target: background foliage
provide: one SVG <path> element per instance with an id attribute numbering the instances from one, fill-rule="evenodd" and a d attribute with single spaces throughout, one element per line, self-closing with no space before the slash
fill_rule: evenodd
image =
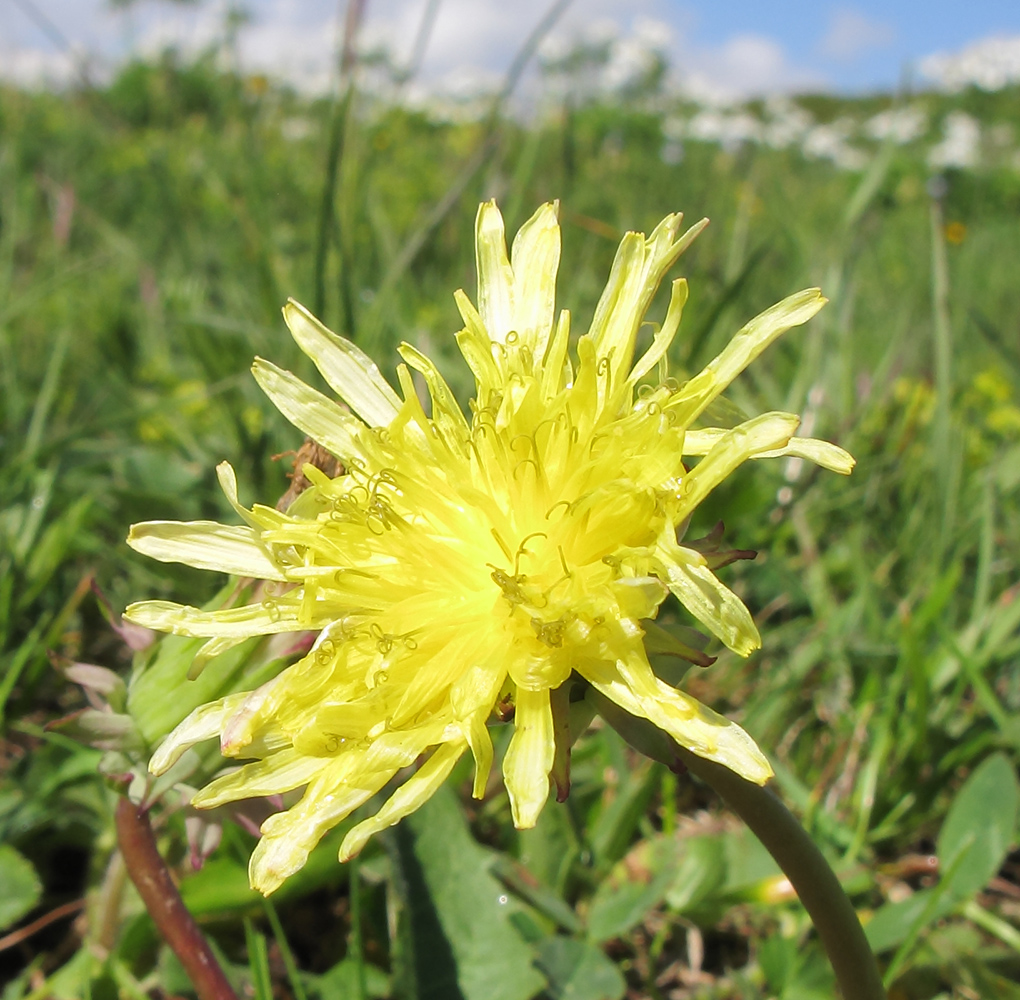
<path id="1" fill-rule="evenodd" d="M 681 263 L 692 292 L 672 368 L 696 372 L 745 320 L 791 291 L 818 283 L 833 301 L 806 329 L 790 333 L 731 392 L 732 408 L 793 410 L 859 459 L 850 481 L 792 463 L 754 464 L 717 492 L 695 534 L 723 518 L 731 541 L 760 555 L 725 571 L 761 623 L 765 648 L 746 662 L 728 654 L 684 680 L 691 692 L 743 722 L 774 759 L 780 790 L 828 853 L 863 915 L 896 997 L 1020 997 L 1020 869 L 1016 861 L 1020 711 L 1020 552 L 1020 295 L 1020 171 L 1005 154 L 936 176 L 924 154 L 947 116 L 965 111 L 998 136 L 1020 126 L 1018 93 L 912 96 L 930 123 L 910 142 L 862 138 L 851 170 L 769 142 L 702 141 L 675 125 L 697 111 L 648 91 L 588 101 L 575 88 L 554 88 L 526 124 L 498 114 L 444 118 L 354 93 L 349 102 L 306 99 L 262 80 L 221 71 L 213 54 L 188 64 L 171 55 L 128 66 L 107 87 L 59 94 L 0 89 L 0 766 L 0 979 L 4 998 L 185 996 L 190 988 L 141 910 L 114 852 L 112 791 L 97 772 L 102 753 L 49 724 L 86 706 L 61 669 L 68 660 L 103 664 L 126 675 L 132 658 L 89 587 L 94 580 L 116 609 L 141 596 L 208 600 L 223 581 L 135 557 L 122 542 L 132 520 L 230 517 L 212 470 L 225 457 L 237 468 L 244 498 L 273 502 L 287 487 L 285 453 L 301 442 L 258 391 L 246 369 L 258 353 L 315 381 L 278 314 L 286 295 L 302 300 L 390 368 L 395 343 L 407 338 L 438 358 L 463 397 L 470 384 L 453 346 L 455 287 L 473 288 L 472 222 L 478 200 L 498 196 L 511 232 L 545 199 L 560 198 L 565 243 L 559 299 L 585 327 L 623 231 L 648 230 L 675 208 L 713 223 Z M 805 916 L 765 854 L 702 786 L 635 757 L 610 729 L 595 729 L 577 745 L 570 801 L 548 807 L 535 831 L 515 833 L 501 786 L 475 804 L 462 775 L 408 822 L 371 845 L 357 867 L 335 864 L 336 835 L 270 904 L 246 888 L 251 835 L 227 819 L 222 842 L 198 872 L 186 859 L 184 812 L 160 812 L 161 844 L 180 872 L 182 891 L 248 996 L 449 998 L 831 997 L 832 983 Z M 823 123 L 866 120 L 903 103 L 884 98 L 805 98 L 792 108 Z M 330 137 L 341 137 L 333 197 L 323 201 Z M 752 104 L 741 113 L 766 122 L 776 109 Z"/>

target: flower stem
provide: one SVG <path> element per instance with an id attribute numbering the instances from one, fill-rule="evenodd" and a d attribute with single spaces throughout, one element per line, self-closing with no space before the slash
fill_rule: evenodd
<path id="1" fill-rule="evenodd" d="M 125 798 L 121 798 L 116 809 L 116 825 L 118 841 L 128 872 L 159 932 L 178 958 L 196 990 L 199 1000 L 238 1000 L 210 946 L 187 909 L 157 848 L 155 838 L 147 813 Z"/>
<path id="2" fill-rule="evenodd" d="M 681 748 L 678 755 L 690 771 L 713 788 L 759 839 L 783 870 L 811 918 L 831 963 L 844 1000 L 886 1000 L 886 994 L 876 962 L 856 913 L 829 864 L 799 822 L 772 791 L 750 782 L 723 766 L 697 756 Z"/>

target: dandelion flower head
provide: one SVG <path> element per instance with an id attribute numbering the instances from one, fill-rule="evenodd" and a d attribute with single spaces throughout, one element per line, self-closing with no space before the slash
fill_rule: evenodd
<path id="1" fill-rule="evenodd" d="M 181 635 L 206 637 L 205 657 L 252 636 L 311 629 L 319 633 L 310 653 L 259 688 L 197 708 L 158 748 L 149 769 L 162 774 L 190 745 L 218 736 L 223 755 L 248 762 L 211 782 L 193 800 L 200 807 L 305 788 L 297 803 L 267 819 L 249 867 L 253 886 L 268 894 L 301 866 L 320 838 L 415 761 L 420 763 L 373 816 L 355 825 L 342 841 L 341 861 L 429 798 L 466 752 L 474 760 L 474 795 L 484 794 L 494 756 L 488 724 L 496 706 L 512 706 L 514 730 L 501 766 L 516 827 L 533 826 L 547 798 L 564 717 L 557 698 L 570 677 L 580 678 L 629 714 L 649 721 L 689 750 L 761 784 L 773 773 L 765 757 L 744 730 L 654 674 L 643 642 L 647 624 L 670 593 L 712 634 L 742 656 L 761 644 L 747 607 L 714 574 L 704 555 L 680 540 L 691 513 L 744 459 L 793 453 L 846 474 L 854 461 L 834 444 L 795 437 L 797 416 L 770 412 L 729 429 L 694 426 L 712 401 L 777 336 L 812 317 L 826 301 L 815 288 L 795 294 L 753 319 L 701 373 L 684 383 L 655 378 L 679 326 L 688 285 L 675 279 L 663 323 L 635 362 L 637 335 L 660 281 L 705 224 L 680 232 L 681 215 L 666 217 L 649 237 L 629 232 L 623 239 L 591 324 L 570 358 L 569 313 L 554 313 L 560 235 L 555 204 L 543 205 L 517 234 L 508 258 L 502 217 L 494 202 L 481 205 L 476 222 L 477 305 L 455 293 L 464 326 L 455 338 L 477 384 L 467 415 L 432 361 L 410 344 L 400 345 L 399 395 L 360 348 L 330 332 L 295 302 L 283 309 L 290 331 L 346 408 L 269 362 L 257 358 L 252 371 L 262 388 L 290 422 L 341 460 L 344 472 L 334 479 L 309 464 L 303 469 L 311 484 L 286 510 L 240 504 L 233 470 L 225 463 L 218 469 L 221 485 L 244 526 L 156 521 L 133 526 L 128 542 L 148 556 L 267 581 L 267 597 L 249 605 L 208 612 L 159 600 L 134 604 L 126 612 L 132 622 Z M 415 390 L 411 371 L 420 373 L 432 401 L 427 413 Z"/>

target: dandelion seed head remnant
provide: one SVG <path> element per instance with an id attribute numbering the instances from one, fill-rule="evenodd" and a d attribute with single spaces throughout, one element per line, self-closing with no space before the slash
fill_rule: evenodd
<path id="1" fill-rule="evenodd" d="M 569 358 L 569 313 L 555 313 L 555 281 L 561 247 L 556 205 L 544 204 L 519 231 L 508 259 L 502 217 L 494 202 L 481 205 L 476 221 L 477 309 L 462 291 L 455 296 L 465 326 L 455 339 L 477 383 L 467 416 L 430 358 L 402 343 L 398 395 L 360 348 L 328 331 L 296 302 L 283 310 L 293 336 L 349 410 L 267 361 L 257 359 L 252 370 L 261 387 L 291 423 L 342 460 L 344 473 L 334 479 L 306 464 L 310 487 L 285 510 L 241 506 L 231 466 L 219 466 L 220 484 L 245 526 L 165 522 L 134 525 L 128 542 L 152 557 L 269 581 L 263 601 L 212 612 L 155 600 L 132 605 L 125 616 L 135 623 L 181 635 L 206 637 L 205 658 L 251 636 L 312 629 L 320 633 L 310 653 L 263 686 L 198 708 L 171 733 L 153 756 L 149 769 L 162 774 L 190 745 L 219 736 L 223 755 L 249 762 L 209 783 L 193 800 L 200 807 L 306 787 L 296 804 L 266 820 L 249 868 L 253 886 L 268 894 L 300 867 L 323 834 L 376 794 L 403 768 L 425 757 L 374 815 L 353 827 L 342 842 L 340 860 L 356 855 L 368 838 L 421 806 L 468 750 L 474 757 L 474 795 L 484 794 L 494 754 L 487 725 L 496 706 L 513 706 L 513 733 L 502 766 L 514 820 L 519 829 L 533 826 L 548 796 L 558 741 L 564 741 L 561 692 L 570 677 L 580 678 L 626 712 L 654 724 L 684 747 L 761 784 L 773 773 L 762 752 L 741 728 L 656 676 L 643 641 L 647 624 L 670 593 L 729 648 L 745 656 L 761 644 L 756 627 L 741 600 L 715 577 L 704 555 L 677 539 L 698 503 L 746 458 L 793 453 L 847 474 L 854 461 L 834 444 L 795 437 L 797 416 L 767 412 L 732 429 L 693 427 L 713 400 L 777 336 L 812 317 L 826 301 L 815 288 L 791 296 L 749 322 L 702 372 L 685 383 L 654 378 L 677 331 L 687 294 L 686 281 L 674 280 L 666 315 L 646 351 L 634 362 L 637 334 L 660 281 L 705 223 L 680 233 L 681 215 L 669 215 L 650 235 L 625 235 L 589 330 Z M 415 391 L 411 370 L 421 375 L 432 400 L 428 416 Z"/>

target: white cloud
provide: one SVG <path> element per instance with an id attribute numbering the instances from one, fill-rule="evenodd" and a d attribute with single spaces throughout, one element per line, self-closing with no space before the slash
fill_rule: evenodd
<path id="1" fill-rule="evenodd" d="M 248 71 L 258 71 L 282 78 L 301 90 L 312 93 L 325 93 L 335 79 L 337 26 L 335 19 L 331 15 L 312 25 L 268 21 L 252 25 L 241 34 L 239 41 L 239 56 L 242 68 Z"/>
<path id="2" fill-rule="evenodd" d="M 791 63 L 781 45 L 775 39 L 757 35 L 736 35 L 718 47 L 681 49 L 678 62 L 681 85 L 692 97 L 711 103 L 719 103 L 754 96 L 825 88 L 826 82 L 821 75 Z"/>
<path id="3" fill-rule="evenodd" d="M 642 18 L 636 21 L 632 35 L 621 37 L 612 49 L 611 58 L 606 70 L 606 82 L 610 89 L 620 89 L 639 79 L 654 67 L 657 55 L 661 54 L 667 58 L 673 33 L 666 23 Z"/>
<path id="4" fill-rule="evenodd" d="M 526 0 L 514 4 L 463 0 L 445 0 L 441 4 L 431 33 L 423 67 L 426 76 L 440 77 L 458 67 L 468 67 L 496 73 L 504 69 L 512 54 L 542 12 L 542 5 Z M 400 0 L 379 6 L 375 12 L 369 7 L 370 20 L 366 25 L 366 38 L 377 38 L 392 48 L 397 56 L 406 58 L 414 39 L 424 7 L 422 0 Z"/>
<path id="5" fill-rule="evenodd" d="M 872 50 L 889 46 L 895 38 L 895 29 L 888 23 L 872 18 L 853 8 L 837 8 L 831 15 L 828 31 L 819 44 L 819 51 L 823 56 L 842 62 L 853 62 Z"/>
<path id="6" fill-rule="evenodd" d="M 606 89 L 623 86 L 652 67 L 656 51 L 664 54 L 675 68 L 674 81 L 696 96 L 717 101 L 735 100 L 751 95 L 824 87 L 826 80 L 791 63 L 776 39 L 738 34 L 715 46 L 701 45 L 691 33 L 690 13 L 672 0 L 577 0 L 550 33 L 545 51 L 568 48 L 579 38 L 608 41 L 612 54 L 599 82 Z M 550 7 L 548 0 L 441 0 L 416 83 L 405 91 L 405 96 L 443 94 L 463 99 L 467 92 L 498 87 L 514 55 Z M 150 56 L 170 45 L 191 56 L 222 39 L 229 0 L 213 0 L 194 6 L 142 1 L 126 12 L 113 13 L 105 0 L 47 0 L 47 11 L 70 39 L 110 67 L 136 51 Z M 338 0 L 246 0 L 254 20 L 240 31 L 237 50 L 242 71 L 274 74 L 307 91 L 326 91 L 335 74 Z M 46 53 L 54 47 L 16 10 L 0 0 L 0 75 L 51 82 L 68 81 L 67 58 Z M 398 67 L 408 63 L 428 0 L 370 0 L 361 37 L 362 48 L 384 48 Z M 534 66 L 530 69 L 530 86 L 534 86 Z"/>
<path id="7" fill-rule="evenodd" d="M 156 16 L 139 24 L 134 47 L 144 56 L 156 55 L 168 48 L 176 48 L 188 54 L 196 54 L 222 37 L 223 13 L 220 3 L 195 9 L 169 8 L 158 12 Z"/>
<path id="8" fill-rule="evenodd" d="M 606 89 L 622 86 L 645 71 L 656 52 L 662 52 L 674 66 L 676 82 L 692 96 L 715 101 L 737 100 L 745 96 L 825 87 L 823 76 L 792 64 L 781 45 L 772 38 L 743 34 L 714 47 L 697 44 L 684 30 L 690 20 L 668 0 L 586 0 L 571 7 L 542 44 L 541 55 L 548 60 L 565 54 L 580 41 L 590 45 L 607 44 L 611 55 L 599 84 Z M 473 79 L 497 84 L 515 52 L 548 9 L 547 0 L 443 0 L 422 70 L 422 80 L 431 89 L 449 93 L 455 75 L 463 81 L 465 64 L 476 71 Z M 403 46 L 409 50 L 425 0 L 380 0 L 368 9 L 375 12 L 366 27 L 366 37 L 377 38 L 392 46 L 395 39 L 404 39 Z"/>
<path id="9" fill-rule="evenodd" d="M 299 5 L 290 0 L 273 0 L 256 11 L 253 20 L 239 31 L 237 42 L 237 53 L 241 71 L 265 73 L 278 77 L 307 92 L 323 93 L 328 89 L 333 78 L 337 37 L 336 8 L 320 4 Z M 161 5 L 140 22 L 133 49 L 150 58 L 170 47 L 192 57 L 224 40 L 229 0 L 219 0 L 194 8 Z"/>
<path id="10" fill-rule="evenodd" d="M 921 61 L 920 68 L 922 74 L 943 89 L 956 92 L 971 84 L 990 91 L 997 90 L 1010 84 L 1020 82 L 1020 35 L 991 37 L 974 42 L 955 52 L 941 52 L 932 54 Z"/>
<path id="11" fill-rule="evenodd" d="M 68 85 L 80 75 L 75 57 L 68 53 L 48 51 L 37 48 L 23 48 L 10 51 L 0 50 L 0 78 L 29 89 L 61 88 Z"/>
<path id="12" fill-rule="evenodd" d="M 591 95 L 618 93 L 651 77 L 663 63 L 669 65 L 674 35 L 670 25 L 652 18 L 636 17 L 628 29 L 610 18 L 601 18 L 572 31 L 566 30 L 550 36 L 540 48 L 539 55 L 554 93 L 567 89 L 577 89 Z M 592 54 L 593 59 L 581 68 L 574 60 L 574 67 L 566 68 L 571 61 L 569 57 L 580 49 Z"/>

